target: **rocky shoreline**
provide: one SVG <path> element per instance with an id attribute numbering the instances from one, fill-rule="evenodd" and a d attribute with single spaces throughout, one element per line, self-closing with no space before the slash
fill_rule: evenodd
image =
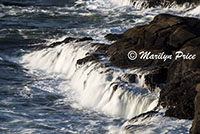
<path id="1" fill-rule="evenodd" d="M 139 117 L 154 113 L 155 114 L 158 112 L 160 107 L 167 109 L 164 116 L 169 117 L 174 117 L 180 119 L 184 119 L 193 120 L 193 126 L 190 133 L 194 134 L 198 134 L 200 131 L 198 126 L 200 125 L 199 120 L 200 120 L 199 111 L 199 86 L 197 86 L 200 82 L 200 59 L 199 61 L 200 53 L 200 20 L 195 18 L 183 17 L 166 14 L 158 14 L 149 24 L 133 27 L 121 34 L 109 34 L 105 36 L 106 39 L 114 42 L 110 44 L 93 43 L 92 45 L 97 48 L 95 52 L 86 54 L 84 58 L 77 60 L 77 65 L 82 65 L 88 62 L 101 62 L 101 56 L 108 57 L 110 63 L 106 66 L 114 66 L 123 69 L 134 69 L 139 68 L 143 71 L 151 72 L 145 76 L 145 82 L 148 90 L 153 91 L 158 87 L 161 89 L 158 107 L 153 110 L 138 116 Z M 139 54 L 142 51 L 146 51 L 156 55 L 156 54 L 161 53 L 174 56 L 177 51 L 185 54 L 178 58 L 179 59 L 174 58 L 163 60 L 147 58 L 148 59 L 140 59 L 138 56 L 135 60 L 131 60 L 128 56 L 128 53 L 133 50 Z M 94 39 L 87 37 L 78 39 L 69 37 L 62 41 L 53 43 L 48 46 L 49 48 L 54 47 L 63 43 L 67 43 L 71 41 L 77 42 L 86 41 L 91 41 Z M 126 76 L 127 83 L 135 83 L 137 75 L 135 74 L 130 74 Z M 134 120 L 138 117 L 135 117 L 130 120 Z M 195 56 L 191 59 L 190 55 Z"/>
<path id="2" fill-rule="evenodd" d="M 161 88 L 159 103 L 159 105 L 167 109 L 165 116 L 178 118 L 179 119 L 186 119 L 193 120 L 195 111 L 194 105 L 197 106 L 198 100 L 197 98 L 194 104 L 195 95 L 197 94 L 195 88 L 198 83 L 200 83 L 200 59 L 199 61 L 200 53 L 200 20 L 195 18 L 181 17 L 168 14 L 161 14 L 154 17 L 153 21 L 148 24 L 131 28 L 126 31 L 122 34 L 109 34 L 105 36 L 106 40 L 115 41 L 115 42 L 109 45 L 95 44 L 98 48 L 95 53 L 89 54 L 84 58 L 77 61 L 79 65 L 92 61 L 98 61 L 99 57 L 103 55 L 109 57 L 110 63 L 111 65 L 116 66 L 120 68 L 140 68 L 144 70 L 152 72 L 145 76 L 145 81 L 148 86 L 149 90 L 153 90 L 157 87 Z M 138 58 L 135 60 L 130 60 L 127 55 L 130 50 L 134 50 L 138 53 L 141 51 L 149 51 L 153 53 L 158 53 L 163 52 L 170 55 L 174 55 L 176 51 L 180 51 L 184 53 L 195 54 L 196 58 L 191 60 L 182 58 L 178 59 L 167 59 L 166 61 L 160 60 L 148 59 L 142 60 Z M 198 124 L 199 116 L 195 116 L 194 122 L 195 126 Z M 193 127 L 192 132 L 196 133 L 198 127 Z"/>

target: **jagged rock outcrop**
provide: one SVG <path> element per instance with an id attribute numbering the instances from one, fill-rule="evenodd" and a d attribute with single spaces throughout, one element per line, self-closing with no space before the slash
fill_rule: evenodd
<path id="1" fill-rule="evenodd" d="M 200 32 L 199 33 L 200 27 L 200 20 L 192 18 L 186 18 L 174 16 L 166 14 L 163 14 L 156 16 L 153 21 L 146 25 L 139 26 L 129 29 L 125 32 L 121 35 L 123 35 L 121 39 L 112 44 L 111 45 L 106 52 L 107 55 L 111 58 L 110 61 L 111 61 L 113 65 L 118 66 L 121 68 L 128 68 L 136 66 L 144 67 L 152 65 L 165 66 L 169 66 L 171 60 L 167 60 L 166 62 L 162 62 L 153 60 L 143 60 L 137 59 L 133 61 L 130 61 L 126 55 L 127 55 L 129 51 L 134 50 L 139 53 L 139 51 L 152 51 L 153 53 L 157 53 L 164 52 L 167 54 L 172 54 L 172 52 L 179 50 L 184 47 L 189 46 L 194 43 L 198 44 L 199 40 Z"/>
<path id="2" fill-rule="evenodd" d="M 137 79 L 137 75 L 135 74 L 124 74 L 121 79 L 123 79 L 121 80 L 127 83 L 136 83 Z"/>
<path id="3" fill-rule="evenodd" d="M 145 80 L 146 84 L 150 90 L 154 90 L 156 87 L 160 87 L 162 89 L 160 94 L 159 105 L 167 108 L 166 116 L 175 117 L 181 119 L 193 119 L 194 115 L 194 99 L 196 94 L 195 87 L 200 81 L 200 59 L 199 61 L 200 53 L 200 20 L 198 19 L 186 17 L 182 17 L 166 14 L 157 15 L 149 24 L 134 27 L 129 29 L 122 34 L 119 35 L 115 34 L 108 34 L 105 38 L 109 40 L 116 41 L 110 45 L 95 44 L 99 48 L 93 54 L 89 54 L 84 58 L 77 61 L 79 65 L 92 61 L 98 61 L 99 57 L 103 55 L 108 56 L 111 64 L 120 68 L 140 68 L 145 71 L 150 71 L 150 73 L 145 76 Z M 132 49 L 138 53 L 138 57 L 134 60 L 129 60 L 128 54 Z M 150 52 L 150 55 L 147 54 L 146 58 L 141 59 L 141 55 L 140 52 Z M 182 54 L 181 57 L 176 59 L 176 55 Z M 166 57 L 162 56 L 166 54 Z"/>
<path id="4" fill-rule="evenodd" d="M 98 62 L 99 61 L 98 58 L 99 55 L 97 54 L 92 54 L 90 55 L 89 55 L 81 59 L 77 60 L 77 65 L 82 65 L 88 62 L 94 61 Z"/>
<path id="5" fill-rule="evenodd" d="M 196 94 L 195 89 L 196 84 L 200 82 L 200 68 L 199 59 L 195 59 L 197 60 L 186 60 L 174 61 L 170 64 L 167 79 L 166 87 L 161 91 L 160 96 L 160 104 L 165 107 L 168 107 L 168 110 L 166 112 L 166 116 L 174 117 L 182 119 L 193 119 L 194 113 L 194 105 L 193 101 Z M 192 49 L 197 51 L 193 52 L 197 54 L 199 58 L 200 54 L 199 51 L 200 49 L 199 47 L 197 48 L 192 48 Z M 189 51 L 189 48 L 185 48 L 188 49 Z"/>
<path id="6" fill-rule="evenodd" d="M 196 84 L 200 81 L 200 62 L 198 58 L 200 55 L 200 20 L 194 18 L 182 17 L 175 16 L 167 14 L 161 14 L 156 16 L 153 21 L 148 24 L 136 27 L 129 29 L 122 34 L 118 40 L 114 43 L 107 49 L 106 53 L 110 58 L 110 62 L 115 66 L 122 68 L 127 68 L 138 67 L 143 68 L 147 70 L 153 70 L 152 73 L 146 76 L 146 83 L 150 85 L 151 88 L 158 84 L 166 83 L 165 88 L 161 90 L 160 103 L 161 105 L 168 108 L 165 115 L 169 116 L 183 119 L 193 119 L 194 108 L 193 104 L 193 100 L 196 93 L 194 89 Z M 169 55 L 173 54 L 173 58 L 176 51 L 181 51 L 186 54 L 196 54 L 196 59 L 190 60 L 181 58 L 177 60 L 175 58 L 169 59 L 165 61 L 161 60 L 147 59 L 149 60 L 141 60 L 139 57 L 135 60 L 130 60 L 127 55 L 130 50 L 134 50 L 138 53 L 142 51 L 149 51 L 152 53 L 164 53 Z"/>
<path id="7" fill-rule="evenodd" d="M 145 77 L 145 83 L 148 87 L 149 90 L 153 90 L 157 87 L 162 87 L 163 82 L 164 83 L 166 83 L 167 78 L 167 74 L 168 70 L 167 68 L 161 67 L 162 68 L 152 70 L 151 73 L 147 74 Z"/>
<path id="8" fill-rule="evenodd" d="M 195 114 L 191 130 L 190 129 L 190 134 L 200 134 L 200 84 L 198 84 L 196 88 L 197 94 L 194 101 L 195 107 Z"/>
<path id="9" fill-rule="evenodd" d="M 110 62 L 111 64 L 120 68 L 141 68 L 144 70 L 151 71 L 151 73 L 146 76 L 146 83 L 152 91 L 156 87 L 165 84 L 161 92 L 159 104 L 163 106 L 168 108 L 166 112 L 166 116 L 174 117 L 182 119 L 193 119 L 194 113 L 194 105 L 193 101 L 196 94 L 195 90 L 195 85 L 200 82 L 200 59 L 199 61 L 200 53 L 200 20 L 195 18 L 181 17 L 176 16 L 167 14 L 160 14 L 155 17 L 152 22 L 148 24 L 134 27 L 125 31 L 122 35 L 110 34 L 105 37 L 110 40 L 117 40 L 110 45 L 102 46 L 102 45 L 98 48 L 96 53 L 104 54 L 110 58 Z M 131 50 L 135 50 L 139 54 L 142 51 L 147 51 L 152 53 L 150 54 L 160 54 L 163 52 L 167 55 L 172 55 L 171 59 L 162 60 L 160 59 L 157 60 L 150 58 L 140 60 L 140 55 L 138 55 L 138 58 L 134 60 L 130 60 L 127 55 Z M 184 58 L 175 59 L 176 53 L 177 51 L 185 53 Z M 189 57 L 185 54 L 193 54 L 195 58 L 191 60 L 187 59 Z M 93 60 L 96 60 L 97 57 L 94 57 Z"/>

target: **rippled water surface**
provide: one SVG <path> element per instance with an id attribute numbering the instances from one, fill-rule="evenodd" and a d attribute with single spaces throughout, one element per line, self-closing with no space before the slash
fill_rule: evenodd
<path id="1" fill-rule="evenodd" d="M 46 45 L 58 39 L 68 36 L 77 37 L 90 36 L 97 42 L 106 42 L 103 37 L 109 33 L 120 33 L 133 26 L 143 24 L 149 22 L 156 14 L 165 12 L 184 15 L 183 10 L 167 9 L 150 9 L 142 10 L 131 7 L 128 2 L 110 0 L 23 0 L 0 0 L 0 133 L 10 134 L 17 133 L 21 134 L 32 133 L 50 134 L 50 133 L 83 134 L 104 134 L 113 131 L 118 133 L 118 128 L 125 120 L 118 117 L 112 117 L 97 111 L 82 107 L 75 98 L 76 94 L 71 88 L 69 80 L 65 78 L 65 74 L 59 73 L 46 73 L 45 71 L 33 70 L 17 62 L 25 54 L 34 51 L 37 47 Z M 92 101 L 92 97 L 87 99 Z"/>

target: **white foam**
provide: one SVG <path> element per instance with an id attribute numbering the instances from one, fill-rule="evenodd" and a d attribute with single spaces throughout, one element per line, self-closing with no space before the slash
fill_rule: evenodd
<path id="1" fill-rule="evenodd" d="M 132 4 L 131 0 L 110 0 L 111 2 L 118 6 L 128 6 L 126 5 L 131 6 L 131 2 Z"/>
<path id="2" fill-rule="evenodd" d="M 105 71 L 100 68 L 95 68 L 98 64 L 94 64 L 89 67 L 90 68 L 84 67 L 80 68 L 77 73 L 76 72 L 72 79 L 72 84 L 74 87 L 74 89 L 77 89 L 80 95 L 79 100 L 84 106 L 95 108 L 104 112 L 107 114 L 118 117 L 130 118 L 137 115 L 141 114 L 142 112 L 152 110 L 157 104 L 158 99 L 147 92 L 146 89 L 140 88 L 136 85 L 130 89 L 129 90 L 123 86 L 116 89 L 114 88 L 115 84 L 112 84 L 117 82 L 117 74 L 116 76 L 108 74 L 100 73 Z M 79 84 L 77 84 L 77 80 L 79 80 Z"/>
<path id="3" fill-rule="evenodd" d="M 115 8 L 125 6 L 132 6 L 131 2 L 132 4 L 131 0 L 89 0 L 86 2 L 86 6 L 91 9 L 96 10 L 106 10 L 104 9 L 109 10 L 113 10 Z"/>
<path id="4" fill-rule="evenodd" d="M 49 73 L 57 73 L 65 75 L 65 77 L 71 79 L 70 85 L 76 92 L 76 96 L 74 96 L 82 106 L 91 108 L 116 117 L 131 118 L 144 112 L 152 110 L 158 104 L 158 93 L 150 93 L 145 90 L 145 82 L 144 78 L 145 74 L 141 74 L 141 72 L 135 71 L 138 75 L 142 75 L 137 84 L 118 86 L 115 92 L 114 87 L 115 83 L 119 83 L 118 77 L 125 72 L 115 71 L 112 73 L 105 73 L 106 69 L 105 68 L 101 68 L 99 63 L 90 63 L 83 66 L 76 66 L 76 61 L 81 58 L 83 58 L 88 51 L 93 51 L 87 42 L 81 44 L 75 43 L 63 44 L 54 48 L 45 49 L 28 54 L 23 56 L 21 61 L 27 68 L 40 69 Z M 142 2 L 137 2 L 135 8 L 132 8 L 129 0 L 124 1 L 110 0 L 90 0 L 86 2 L 80 1 L 76 3 L 86 3 L 87 8 L 100 12 L 102 15 L 107 16 L 105 21 L 107 22 L 108 26 L 95 27 L 87 28 L 69 29 L 69 34 L 73 35 L 70 31 L 77 33 L 77 31 L 86 33 L 94 38 L 94 39 L 102 41 L 105 34 L 110 33 L 121 33 L 125 30 L 136 25 L 143 24 L 148 22 L 153 19 L 154 16 L 161 13 L 169 13 L 182 16 L 190 16 L 200 18 L 199 14 L 200 10 L 199 6 L 190 11 L 188 7 L 184 7 L 160 8 L 156 8 L 142 9 Z M 181 125 L 186 125 L 187 129 L 191 126 L 191 121 L 181 121 L 169 118 L 157 117 L 153 119 L 138 123 L 144 124 L 144 128 L 135 132 L 142 134 L 145 128 L 147 130 L 143 133 L 153 133 L 153 131 L 162 131 L 162 133 L 170 133 L 181 130 Z M 128 15 L 133 17 L 134 22 L 126 18 Z M 89 13 L 80 13 L 80 15 L 85 16 L 92 15 Z M 120 21 L 120 24 L 115 25 L 114 21 Z M 117 129 L 114 125 L 108 130 Z M 151 125 L 154 127 L 145 127 L 145 125 Z M 62 87 L 64 94 L 65 87 Z M 173 127 L 174 123 L 178 127 Z M 161 122 L 160 124 L 156 124 L 157 122 Z M 112 131 L 114 134 L 116 131 Z"/>
<path id="5" fill-rule="evenodd" d="M 0 61 L 4 61 L 5 60 L 1 57 L 0 56 Z"/>
<path id="6" fill-rule="evenodd" d="M 102 68 L 100 63 L 89 63 L 79 67 L 76 65 L 76 61 L 81 58 L 85 56 L 88 51 L 93 51 L 90 45 L 85 45 L 89 43 L 87 42 L 81 44 L 73 43 L 65 44 L 52 48 L 45 49 L 28 54 L 23 56 L 20 62 L 24 64 L 29 68 L 36 69 L 40 69 L 50 73 L 60 73 L 64 74 L 67 78 L 71 79 L 71 85 L 78 95 L 77 99 L 80 103 L 83 106 L 95 109 L 116 117 L 131 118 L 142 113 L 153 109 L 157 105 L 158 101 L 158 93 L 151 93 L 147 90 L 141 87 L 137 84 L 128 85 L 128 84 L 121 85 L 119 78 L 119 76 L 122 76 L 124 72 L 123 71 L 119 72 L 119 69 L 116 73 L 114 70 L 109 73 L 106 73 L 106 68 Z M 115 89 L 114 86 L 119 86 Z"/>
<path id="7" fill-rule="evenodd" d="M 182 134 L 189 133 L 189 129 L 191 128 L 192 121 L 190 120 L 180 120 L 175 118 L 165 117 L 162 115 L 156 115 L 152 117 L 150 117 L 138 118 L 137 120 L 129 121 L 125 122 L 123 126 L 120 131 L 120 134 L 130 134 L 134 133 L 151 134 Z M 128 130 L 124 128 L 128 126 Z"/>
<path id="8" fill-rule="evenodd" d="M 200 19 L 200 6 L 198 6 L 192 10 L 189 11 L 185 14 L 186 16 L 195 17 Z"/>

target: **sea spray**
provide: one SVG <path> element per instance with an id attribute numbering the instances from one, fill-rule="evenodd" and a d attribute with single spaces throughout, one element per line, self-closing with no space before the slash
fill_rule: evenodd
<path id="1" fill-rule="evenodd" d="M 44 70 L 48 72 L 62 73 L 66 75 L 66 78 L 71 80 L 71 84 L 72 88 L 76 91 L 78 95 L 77 99 L 83 106 L 98 110 L 110 115 L 118 117 L 127 118 L 131 118 L 138 115 L 142 113 L 153 109 L 157 105 L 158 99 L 158 93 L 149 91 L 145 88 L 141 87 L 140 83 L 141 84 L 145 85 L 145 83 L 140 81 L 145 77 L 138 77 L 138 83 L 130 84 L 124 82 L 120 80 L 120 76 L 122 76 L 124 72 L 116 71 L 114 67 L 112 73 L 108 71 L 108 68 L 102 67 L 103 63 L 91 62 L 85 64 L 81 66 L 76 66 L 76 61 L 81 58 L 83 58 L 88 51 L 92 51 L 96 48 L 92 48 L 87 42 L 79 43 L 72 42 L 67 44 L 63 44 L 54 48 L 50 48 L 37 51 L 31 53 L 23 56 L 21 63 L 27 63 L 28 66 L 32 68 Z M 135 72 L 136 74 L 141 75 L 139 72 Z"/>

